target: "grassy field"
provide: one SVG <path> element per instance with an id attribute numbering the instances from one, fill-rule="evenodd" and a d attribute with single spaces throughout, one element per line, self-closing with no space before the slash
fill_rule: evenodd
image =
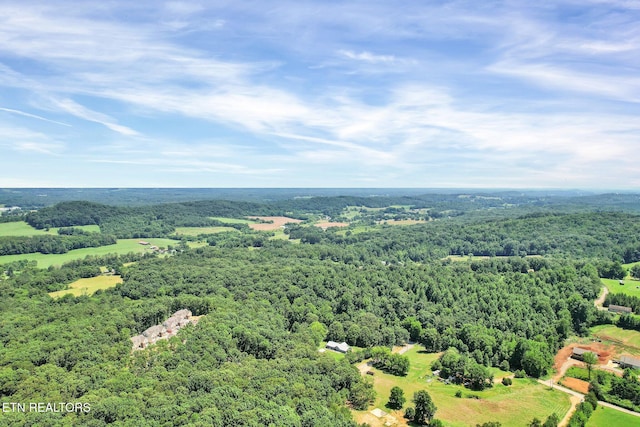
<path id="1" fill-rule="evenodd" d="M 230 231 L 233 232 L 237 232 L 240 230 L 230 227 L 215 226 L 211 227 L 176 227 L 175 234 L 177 235 L 196 236 L 202 234 L 211 234 Z"/>
<path id="2" fill-rule="evenodd" d="M 624 353 L 628 353 L 636 355 L 640 355 L 640 332 L 636 331 L 623 329 L 612 325 L 601 325 L 591 328 L 591 334 L 600 338 L 603 342 L 603 344 L 613 344 L 616 348 L 616 352 Z"/>
<path id="3" fill-rule="evenodd" d="M 386 374 L 374 368 L 374 385 L 378 394 L 374 406 L 368 409 L 378 408 L 390 412 L 385 406 L 388 400 L 391 388 L 396 385 L 403 389 L 407 402 L 403 408 L 411 406 L 411 399 L 414 392 L 425 389 L 430 394 L 437 408 L 435 417 L 444 421 L 445 425 L 453 427 L 471 426 L 491 421 L 500 421 L 504 427 L 524 425 L 535 417 L 544 420 L 554 411 L 562 418 L 570 406 L 568 395 L 556 390 L 551 390 L 533 380 L 525 379 L 514 379 L 513 385 L 508 387 L 498 384 L 487 390 L 476 392 L 457 385 L 446 385 L 431 376 L 430 365 L 439 355 L 422 353 L 417 346 L 404 354 L 409 356 L 411 364 L 409 374 L 405 377 L 398 377 Z M 354 411 L 357 420 L 367 419 L 368 411 Z M 463 398 L 456 398 L 455 393 L 459 390 L 463 393 Z M 504 372 L 495 370 L 496 378 L 503 376 Z M 479 399 L 467 398 L 469 394 L 478 395 Z M 402 412 L 394 413 L 400 421 Z"/>
<path id="4" fill-rule="evenodd" d="M 620 285 L 618 280 L 614 279 L 601 279 L 602 283 L 606 285 L 610 292 L 613 294 L 623 293 L 629 295 L 640 297 L 640 281 L 636 280 L 632 280 L 628 277 L 623 281 L 624 285 Z"/>
<path id="5" fill-rule="evenodd" d="M 38 268 L 47 268 L 52 265 L 57 266 L 61 265 L 66 262 L 76 259 L 81 259 L 89 255 L 100 256 L 108 254 L 125 254 L 130 252 L 139 253 L 150 251 L 149 246 L 139 245 L 140 239 L 120 239 L 116 244 L 100 247 L 72 250 L 64 254 L 44 254 L 38 253 L 0 256 L 0 265 L 11 262 L 21 260 L 36 260 Z M 175 245 L 179 242 L 171 239 L 152 238 L 144 240 L 153 245 L 160 247 L 166 247 L 169 245 Z"/>
<path id="6" fill-rule="evenodd" d="M 636 427 L 640 427 L 640 417 L 631 415 L 612 409 L 600 406 L 593 412 L 585 427 L 609 427 L 613 426 Z"/>
<path id="7" fill-rule="evenodd" d="M 43 230 L 39 230 L 32 227 L 25 222 L 21 221 L 21 222 L 0 223 L 0 236 L 29 236 L 50 234 L 51 235 L 57 235 L 57 228 L 52 228 L 47 231 Z M 85 226 L 78 226 L 73 228 L 79 228 L 91 232 L 100 232 L 99 226 L 95 225 L 87 225 Z"/>
<path id="8" fill-rule="evenodd" d="M 114 287 L 117 283 L 122 283 L 122 278 L 118 275 L 114 275 L 110 276 L 99 276 L 91 278 L 86 278 L 80 279 L 70 284 L 69 289 L 48 293 L 53 298 L 58 298 L 64 295 L 69 294 L 76 296 L 87 295 L 91 295 L 100 289 L 106 289 Z"/>

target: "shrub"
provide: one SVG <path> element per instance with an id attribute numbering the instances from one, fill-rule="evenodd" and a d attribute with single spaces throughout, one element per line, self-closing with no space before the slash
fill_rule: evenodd
<path id="1" fill-rule="evenodd" d="M 512 379 L 508 377 L 504 377 L 502 380 L 502 384 L 506 386 L 508 386 L 512 385 Z"/>
<path id="2" fill-rule="evenodd" d="M 404 416 L 406 419 L 410 419 L 412 420 L 415 416 L 415 409 L 412 407 L 408 407 L 405 411 Z"/>

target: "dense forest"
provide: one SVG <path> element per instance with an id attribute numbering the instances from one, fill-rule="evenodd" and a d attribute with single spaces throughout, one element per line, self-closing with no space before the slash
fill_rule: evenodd
<path id="1" fill-rule="evenodd" d="M 459 210 L 461 215 L 429 216 L 428 222 L 407 226 L 377 225 L 368 230 L 324 230 L 304 224 L 287 227 L 290 240 L 271 240 L 268 233 L 256 233 L 239 224 L 240 233 L 223 233 L 201 236 L 210 244 L 193 250 L 184 247 L 173 256 L 139 255 L 92 257 L 42 271 L 27 261 L 11 265 L 0 282 L 0 397 L 11 402 L 90 402 L 89 413 L 5 413 L 0 420 L 3 425 L 154 426 L 356 426 L 347 408 L 367 405 L 373 390 L 347 357 L 339 360 L 317 351 L 321 341 L 333 340 L 368 350 L 380 367 L 399 375 L 407 372 L 404 359 L 390 355 L 384 347 L 416 341 L 428 351 L 444 351 L 439 367 L 453 374 L 461 367 L 478 373 L 472 386 L 479 390 L 492 382 L 486 367 L 494 366 L 536 377 L 546 374 L 555 354 L 568 336 L 585 334 L 591 325 L 618 322 L 619 327 L 635 328 L 631 316 L 618 319 L 593 307 L 603 274 L 615 277 L 621 263 L 640 260 L 640 218 L 628 209 L 600 213 L 596 207 L 555 212 L 543 209 L 487 218 L 496 199 L 477 198 L 484 207 L 477 212 L 456 202 L 477 203 L 436 193 L 438 212 Z M 65 202 L 27 214 L 28 223 L 39 228 L 99 224 L 102 235 L 65 227 L 52 241 L 12 237 L 0 242 L 21 242 L 25 245 L 66 244 L 72 238 L 167 236 L 178 226 L 220 224 L 210 217 L 285 214 L 302 218 L 312 215 L 341 216 L 347 206 L 375 206 L 381 199 L 347 196 L 274 200 L 270 202 L 217 200 L 140 206 L 119 206 L 85 202 Z M 132 353 L 130 338 L 185 307 L 201 318 L 183 329 L 178 336 Z M 100 275 L 100 266 L 121 274 L 124 283 L 90 296 L 53 298 L 46 295 L 78 278 Z M 410 195 L 414 205 L 431 213 L 435 204 L 415 205 L 416 195 Z M 471 255 L 469 261 L 453 261 L 449 255 Z"/>

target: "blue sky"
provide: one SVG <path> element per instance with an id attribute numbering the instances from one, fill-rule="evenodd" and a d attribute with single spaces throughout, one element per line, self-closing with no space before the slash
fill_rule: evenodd
<path id="1" fill-rule="evenodd" d="M 640 25 L 640 2 L 634 0 L 490 1 L 170 1 L 46 2 L 3 0 L 0 4 L 0 187 L 472 187 L 640 189 Z"/>

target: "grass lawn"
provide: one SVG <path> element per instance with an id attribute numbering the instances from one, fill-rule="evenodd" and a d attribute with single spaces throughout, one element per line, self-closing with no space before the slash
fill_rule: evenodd
<path id="1" fill-rule="evenodd" d="M 212 227 L 176 227 L 175 234 L 178 235 L 196 236 L 202 234 L 211 234 L 230 231 L 233 232 L 239 232 L 239 230 L 231 227 L 214 226 Z"/>
<path id="2" fill-rule="evenodd" d="M 587 422 L 586 427 L 608 427 L 613 426 L 636 427 L 640 427 L 640 417 L 631 415 L 609 408 L 599 406 L 593 413 Z"/>
<path id="3" fill-rule="evenodd" d="M 87 295 L 91 295 L 100 289 L 107 289 L 113 287 L 117 284 L 122 282 L 122 278 L 118 275 L 114 275 L 110 276 L 99 276 L 91 278 L 86 278 L 80 279 L 70 284 L 69 289 L 48 293 L 53 298 L 58 298 L 70 293 L 75 296 Z"/>
<path id="4" fill-rule="evenodd" d="M 229 218 L 221 217 L 209 217 L 210 219 L 219 221 L 224 223 L 233 224 L 249 224 L 256 223 L 256 221 L 248 219 Z"/>
<path id="5" fill-rule="evenodd" d="M 47 234 L 52 235 L 57 235 L 58 228 L 52 228 L 48 231 L 36 229 L 32 227 L 24 221 L 16 222 L 0 223 L 0 236 L 26 236 L 43 235 Z M 74 227 L 90 232 L 100 232 L 99 226 L 95 225 L 87 225 L 85 226 L 78 226 Z"/>
<path id="6" fill-rule="evenodd" d="M 601 279 L 602 283 L 606 285 L 609 290 L 612 294 L 616 294 L 621 293 L 638 297 L 640 297 L 640 281 L 636 280 L 632 280 L 628 277 L 623 281 L 624 285 L 620 285 L 618 280 L 614 279 Z"/>
<path id="7" fill-rule="evenodd" d="M 457 385 L 446 385 L 431 376 L 430 365 L 439 355 L 431 353 L 422 353 L 418 345 L 405 354 L 410 358 L 410 371 L 406 377 L 398 377 L 386 374 L 374 368 L 370 368 L 375 374 L 373 378 L 377 396 L 375 403 L 369 410 L 377 407 L 388 413 L 386 405 L 392 386 L 398 386 L 403 389 L 407 402 L 404 407 L 412 406 L 411 399 L 414 393 L 419 390 L 426 390 L 431 396 L 437 408 L 435 417 L 442 420 L 446 426 L 458 427 L 471 426 L 491 421 L 500 421 L 504 427 L 524 425 L 535 417 L 544 420 L 552 413 L 556 412 L 561 419 L 571 406 L 568 395 L 556 390 L 551 390 L 531 379 L 514 379 L 513 385 L 508 387 L 498 384 L 483 391 L 473 391 Z M 494 373 L 497 378 L 506 374 L 497 369 Z M 369 411 L 354 411 L 357 418 Z M 456 398 L 455 393 L 459 390 L 463 393 L 463 398 Z M 470 394 L 477 395 L 480 399 L 465 398 Z"/>
<path id="8" fill-rule="evenodd" d="M 623 329 L 613 325 L 599 325 L 590 329 L 592 335 L 599 337 L 603 342 L 605 344 L 613 344 L 616 348 L 617 351 L 630 353 L 636 355 L 640 355 L 640 332 L 636 331 Z"/>
<path id="9" fill-rule="evenodd" d="M 139 253 L 150 251 L 149 246 L 139 245 L 140 239 L 120 239 L 116 244 L 106 246 L 91 248 L 87 248 L 72 250 L 64 254 L 44 254 L 38 253 L 0 256 L 0 265 L 11 262 L 21 260 L 36 260 L 38 268 L 47 268 L 52 265 L 57 266 L 61 265 L 66 262 L 77 259 L 81 259 L 89 255 L 100 256 L 108 254 L 125 254 L 130 252 Z M 179 242 L 171 239 L 155 238 L 144 239 L 152 245 L 160 247 L 166 247 L 169 245 L 175 245 Z"/>

